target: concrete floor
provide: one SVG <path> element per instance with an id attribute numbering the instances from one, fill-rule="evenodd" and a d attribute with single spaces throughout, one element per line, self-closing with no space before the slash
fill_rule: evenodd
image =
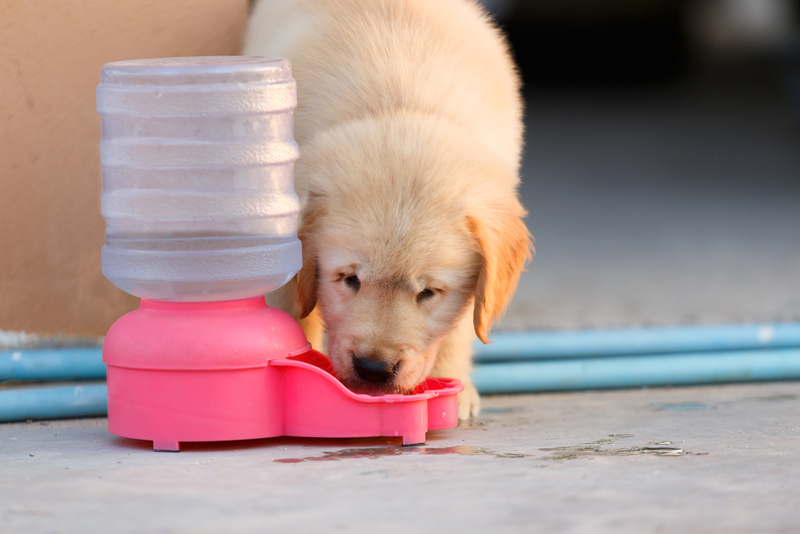
<path id="1" fill-rule="evenodd" d="M 0 424 L 0 532 L 156 532 L 405 532 L 421 530 L 445 532 L 710 533 L 800 533 L 800 382 L 771 384 L 488 397 L 482 419 L 456 429 L 430 432 L 426 446 L 404 448 L 389 440 L 307 440 L 283 438 L 223 444 L 189 445 L 180 453 L 153 453 L 149 443 L 117 438 L 108 433 L 105 419 Z"/>

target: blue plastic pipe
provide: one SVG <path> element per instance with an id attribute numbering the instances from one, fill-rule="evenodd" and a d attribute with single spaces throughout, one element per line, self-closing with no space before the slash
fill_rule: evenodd
<path id="1" fill-rule="evenodd" d="M 475 365 L 472 377 L 477 389 L 484 394 L 491 394 L 570 390 L 625 388 L 649 386 L 683 385 L 800 379 L 800 349 L 775 349 L 771 350 L 654 355 L 645 357 L 623 356 L 600 358 L 568 359 Z"/>
<path id="2" fill-rule="evenodd" d="M 0 421 L 17 421 L 28 420 L 85 417 L 107 415 L 107 389 L 105 384 L 85 384 L 56 387 L 37 387 L 0 390 Z"/>
<path id="3" fill-rule="evenodd" d="M 575 358 L 643 354 L 656 354 L 800 347 L 800 324 L 796 323 L 777 324 L 643 328 L 631 329 L 498 333 L 492 336 L 494 343 L 488 345 L 476 344 L 476 362 L 502 362 L 562 358 Z M 5 351 L 0 352 L 0 380 L 91 380 L 105 378 L 105 370 L 100 347 L 65 349 Z"/>
<path id="4" fill-rule="evenodd" d="M 472 377 L 478 390 L 484 394 L 515 393 L 545 391 L 627 388 L 647 386 L 684 385 L 781 380 L 800 380 L 800 349 L 777 349 L 773 350 L 687 354 L 654 355 L 643 358 L 634 356 L 538 361 L 476 365 Z M 92 384 L 66 387 L 26 388 L 0 390 L 0 421 L 95 416 L 106 415 L 106 386 Z"/>
<path id="5" fill-rule="evenodd" d="M 509 333 L 496 333 L 491 336 L 493 343 L 486 345 L 477 343 L 475 361 L 480 362 L 489 362 L 644 354 L 744 350 L 771 348 L 800 348 L 800 323 L 779 323 L 775 324 L 667 327 L 570 331 L 552 331 Z"/>
<path id="6" fill-rule="evenodd" d="M 494 336 L 495 344 L 479 347 L 477 362 L 491 362 L 476 365 L 472 378 L 483 394 L 541 391 L 622 388 L 633 387 L 778 380 L 800 380 L 800 323 L 783 324 L 681 327 L 558 332 L 501 333 Z M 106 390 L 103 384 L 64 387 L 0 389 L 0 421 L 105 415 L 106 411 Z M 106 376 L 100 347 L 89 348 L 9 351 L 0 352 L 0 380 L 46 380 L 101 379 Z"/>
<path id="7" fill-rule="evenodd" d="M 52 380 L 85 380 L 104 379 L 106 375 L 105 366 L 102 362 L 102 352 L 101 347 L 88 347 L 86 348 L 65 348 L 61 349 L 4 351 L 0 352 L 0 381 L 7 380 L 31 380 L 35 381 Z"/>

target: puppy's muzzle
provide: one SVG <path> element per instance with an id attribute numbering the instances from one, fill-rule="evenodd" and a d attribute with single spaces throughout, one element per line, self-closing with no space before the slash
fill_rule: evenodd
<path id="1" fill-rule="evenodd" d="M 392 364 L 373 357 L 359 357 L 353 353 L 353 368 L 356 374 L 361 380 L 377 385 L 384 385 L 391 381 L 396 375 L 399 368 L 400 362 Z"/>

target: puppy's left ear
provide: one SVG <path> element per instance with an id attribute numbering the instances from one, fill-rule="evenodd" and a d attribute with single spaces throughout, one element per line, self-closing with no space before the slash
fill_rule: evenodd
<path id="1" fill-rule="evenodd" d="M 532 258 L 533 250 L 532 238 L 522 219 L 526 214 L 524 209 L 515 198 L 510 204 L 498 206 L 491 206 L 481 211 L 480 216 L 467 216 L 467 226 L 478 243 L 481 262 L 475 294 L 474 315 L 474 328 L 479 339 L 484 343 L 489 343 L 488 336 L 494 319 L 501 317 L 518 284 L 520 275 L 526 263 Z"/>
<path id="2" fill-rule="evenodd" d="M 302 257 L 303 265 L 297 275 L 297 297 L 300 310 L 299 318 L 305 318 L 312 312 L 316 305 L 317 299 L 317 290 L 318 274 L 316 241 L 319 222 L 323 209 L 323 203 L 321 197 L 312 194 L 302 215 L 302 224 L 298 231 L 298 236 L 302 243 Z"/>

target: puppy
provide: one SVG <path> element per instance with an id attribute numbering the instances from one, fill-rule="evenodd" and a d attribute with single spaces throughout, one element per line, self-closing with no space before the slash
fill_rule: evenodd
<path id="1" fill-rule="evenodd" d="M 302 324 L 313 346 L 321 348 L 324 322 L 329 356 L 339 379 L 352 388 L 371 393 L 409 393 L 428 375 L 459 378 L 466 388 L 459 398 L 459 417 L 463 419 L 479 413 L 479 397 L 470 380 L 472 344 L 476 334 L 485 344 L 494 319 L 501 315 L 532 252 L 531 237 L 523 222 L 525 212 L 516 195 L 523 129 L 518 77 L 503 37 L 474 3 L 463 0 L 261 0 L 254 6 L 244 48 L 245 55 L 284 56 L 291 61 L 299 93 L 294 132 L 302 152 L 294 176 L 302 207 L 298 234 L 303 244 L 303 266 L 295 280 L 271 296 L 271 302 L 305 319 Z"/>

